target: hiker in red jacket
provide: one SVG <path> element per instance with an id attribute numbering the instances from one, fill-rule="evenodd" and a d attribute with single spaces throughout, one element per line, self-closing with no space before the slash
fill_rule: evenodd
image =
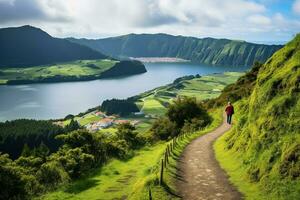
<path id="1" fill-rule="evenodd" d="M 228 102 L 228 104 L 226 108 L 225 107 L 225 111 L 227 115 L 227 123 L 230 124 L 231 124 L 232 116 L 234 113 L 234 108 L 231 103 L 232 102 Z"/>

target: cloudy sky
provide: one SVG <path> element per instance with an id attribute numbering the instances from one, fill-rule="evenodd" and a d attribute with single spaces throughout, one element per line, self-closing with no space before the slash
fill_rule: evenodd
<path id="1" fill-rule="evenodd" d="M 71 36 L 76 37 L 97 38 L 132 33 L 156 33 L 161 32 L 176 35 L 183 35 L 201 37 L 210 37 L 240 39 L 250 41 L 285 41 L 289 40 L 298 32 L 300 32 L 300 0 L 0 0 L 0 27 L 19 26 L 27 24 L 41 28 L 56 37 L 67 37 Z"/>

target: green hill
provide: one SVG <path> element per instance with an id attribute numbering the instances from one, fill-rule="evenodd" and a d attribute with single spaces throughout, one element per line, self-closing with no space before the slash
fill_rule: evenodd
<path id="1" fill-rule="evenodd" d="M 122 36 L 95 40 L 67 38 L 69 39 L 67 40 L 87 46 L 111 56 L 116 57 L 176 57 L 185 59 L 200 63 L 216 65 L 239 66 L 251 66 L 256 61 L 264 62 L 276 51 L 282 47 L 281 45 L 268 45 L 249 43 L 244 41 L 240 41 L 224 39 L 205 38 L 201 39 L 193 37 L 175 36 L 164 34 L 131 34 Z"/>
<path id="2" fill-rule="evenodd" d="M 234 127 L 231 131 L 218 140 L 215 146 L 217 156 L 221 164 L 230 175 L 232 180 L 246 196 L 246 199 L 298 199 L 300 195 L 300 87 L 300 36 L 299 34 L 283 48 L 277 52 L 264 64 L 260 68 L 257 75 L 252 81 L 254 81 L 254 86 L 250 95 L 236 102 L 237 115 Z"/>
<path id="3" fill-rule="evenodd" d="M 54 38 L 45 32 L 40 29 L 30 26 L 21 26 L 23 27 L 7 28 L 0 29 L 0 68 L 7 67 L 25 67 L 56 63 L 57 62 L 64 62 L 77 60 L 104 59 L 108 57 L 99 52 L 84 46 L 73 43 L 63 39 Z"/>

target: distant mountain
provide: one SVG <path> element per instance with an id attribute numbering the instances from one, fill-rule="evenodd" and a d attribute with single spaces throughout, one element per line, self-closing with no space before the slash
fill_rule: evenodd
<path id="1" fill-rule="evenodd" d="M 27 25 L 27 26 L 18 27 L 14 28 L 6 28 L 0 29 L 0 67 L 24 67 L 47 64 L 52 64 L 56 62 L 62 62 L 83 59 L 101 59 L 108 57 L 97 51 L 96 51 L 88 47 L 73 43 L 68 41 L 64 39 L 60 39 L 52 37 L 48 34 L 40 29 L 33 27 Z"/>
<path id="2" fill-rule="evenodd" d="M 240 41 L 224 39 L 205 38 L 201 39 L 193 37 L 175 36 L 164 34 L 131 34 L 127 35 L 95 40 L 82 39 L 68 38 L 68 40 L 79 44 L 85 45 L 108 55 L 115 57 L 176 57 L 190 60 L 194 62 L 215 65 L 238 66 L 251 66 L 256 61 L 264 62 L 276 51 L 282 47 L 282 45 L 268 45 L 249 43 L 244 41 Z"/>

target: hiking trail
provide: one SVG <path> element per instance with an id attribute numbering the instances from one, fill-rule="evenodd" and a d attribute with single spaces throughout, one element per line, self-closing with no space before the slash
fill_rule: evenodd
<path id="1" fill-rule="evenodd" d="M 179 180 L 177 180 L 176 184 L 177 190 L 182 198 L 188 200 L 236 200 L 243 199 L 241 194 L 230 182 L 226 173 L 220 166 L 215 157 L 213 146 L 213 144 L 216 140 L 219 137 L 232 127 L 226 123 L 226 116 L 224 115 L 222 125 L 217 128 L 213 131 L 197 138 L 187 145 L 180 158 L 179 163 L 179 168 L 177 172 L 178 176 L 183 177 Z"/>

